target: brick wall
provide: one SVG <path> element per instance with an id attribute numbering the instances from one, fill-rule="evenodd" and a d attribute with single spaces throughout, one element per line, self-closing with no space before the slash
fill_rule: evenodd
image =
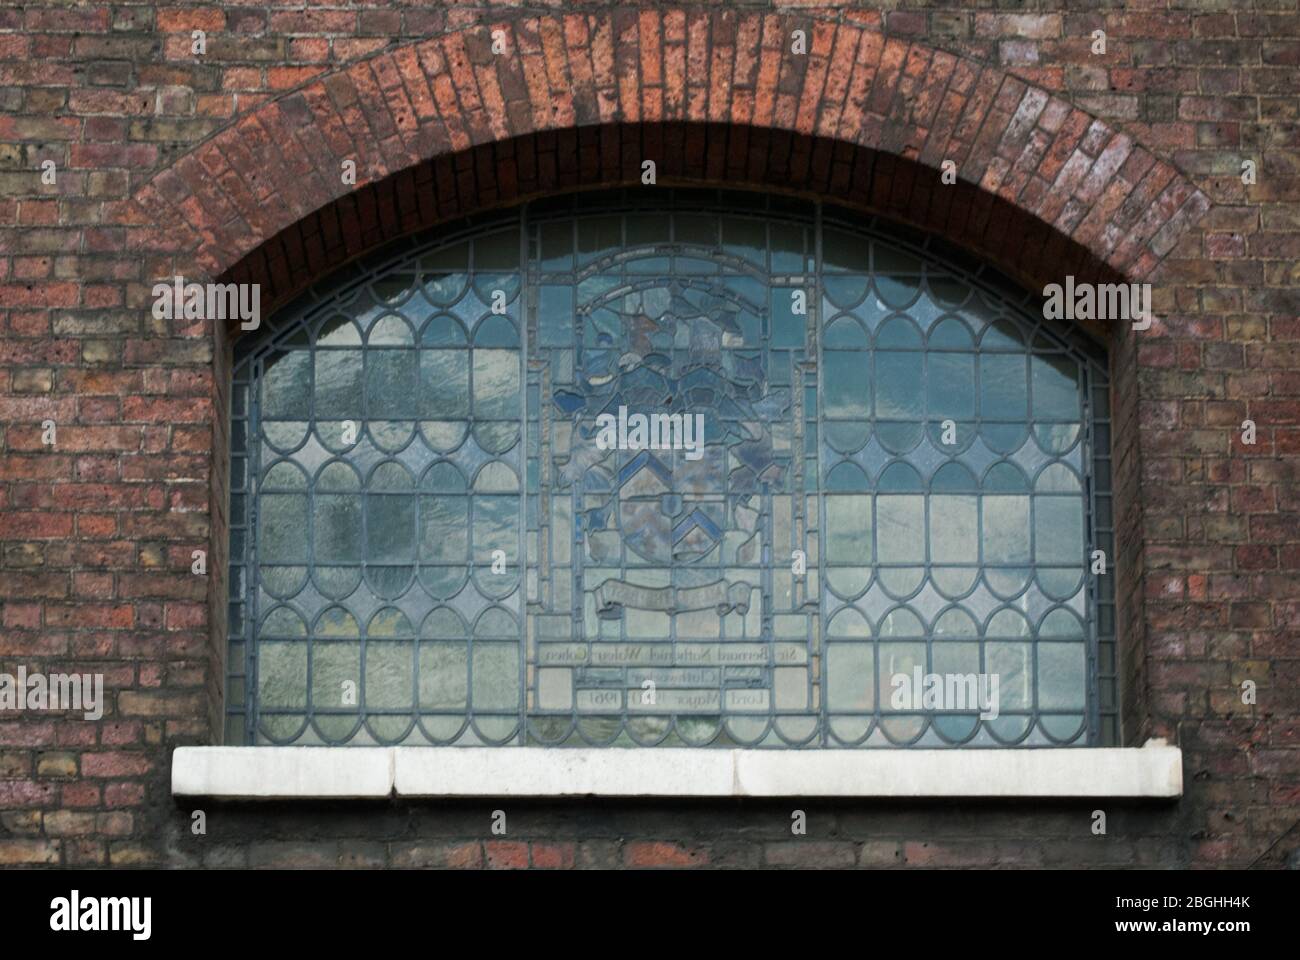
<path id="1" fill-rule="evenodd" d="M 1136 866 L 1297 865 L 1300 811 L 1300 483 L 1300 18 L 1295 1 L 1130 3 L 1128 12 L 1030 0 L 1014 13 L 943 1 L 902 9 L 717 2 L 707 7 L 413 3 L 282 5 L 251 3 L 184 6 L 88 3 L 0 9 L 0 669 L 104 672 L 110 698 L 100 723 L 47 714 L 0 714 L 0 864 L 587 866 L 591 865 Z M 1091 836 L 1091 804 L 701 803 L 512 803 L 507 838 L 489 834 L 491 804 L 208 806 L 208 835 L 196 838 L 168 789 L 170 749 L 219 737 L 224 656 L 225 456 L 229 333 L 204 322 L 155 321 L 148 308 L 153 280 L 178 275 L 262 282 L 265 303 L 282 303 L 319 275 L 401 234 L 482 208 L 552 191 L 635 181 L 646 156 L 660 162 L 660 182 L 724 182 L 833 198 L 944 234 L 1037 288 L 1064 275 L 1152 281 L 1157 321 L 1149 331 L 1111 330 L 1125 742 L 1163 735 L 1184 748 L 1186 796 L 1174 805 L 1107 804 L 1108 835 Z M 790 808 L 809 812 L 808 836 L 790 836 Z M 962 181 L 941 187 L 938 166 L 954 160 Z M 190 574 L 193 550 L 208 551 L 208 576 Z M 355 158 L 358 186 L 344 186 L 336 171 Z M 1258 704 L 1242 705 L 1240 682 L 1257 682 Z M 807 31 L 808 54 L 789 52 L 795 29 Z M 1256 421 L 1259 442 L 1243 446 L 1239 425 Z M 192 30 L 206 31 L 206 53 L 191 54 Z M 508 52 L 493 56 L 489 31 L 500 29 Z M 43 420 L 56 421 L 56 445 L 42 444 Z M 1095 29 L 1106 31 L 1107 53 L 1091 52 Z M 1256 183 L 1241 182 L 1242 160 L 1256 163 Z M 42 183 L 43 161 L 55 162 L 56 183 Z"/>

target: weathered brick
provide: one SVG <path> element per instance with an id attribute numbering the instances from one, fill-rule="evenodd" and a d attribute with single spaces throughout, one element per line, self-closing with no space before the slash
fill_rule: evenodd
<path id="1" fill-rule="evenodd" d="M 111 678 L 109 711 L 100 723 L 30 716 L 0 719 L 0 864 L 324 866 L 1251 866 L 1294 818 L 1297 754 L 1292 638 L 1299 627 L 1300 419 L 1300 141 L 1294 91 L 1300 21 L 1285 11 L 1076 10 L 1052 1 L 1027 11 L 967 10 L 926 0 L 898 9 L 723 2 L 707 8 L 592 3 L 572 12 L 511 5 L 257 6 L 216 1 L 193 6 L 31 5 L 0 11 L 0 617 L 0 657 L 86 659 Z M 1114 841 L 1071 840 L 1047 810 L 884 810 L 868 820 L 840 817 L 841 833 L 791 840 L 761 811 L 690 803 L 664 825 L 609 830 L 595 808 L 558 829 L 493 841 L 437 808 L 389 826 L 360 825 L 345 807 L 300 820 L 294 810 L 261 811 L 276 832 L 236 811 L 222 851 L 172 851 L 166 837 L 187 836 L 188 820 L 166 793 L 167 759 L 176 743 L 212 740 L 221 718 L 223 587 L 187 574 L 189 551 L 225 539 L 219 445 L 225 438 L 225 337 L 203 322 L 156 323 L 147 311 L 152 280 L 184 271 L 262 283 L 267 315 L 331 271 L 390 239 L 548 189 L 633 181 L 647 152 L 677 181 L 809 192 L 946 235 L 1030 287 L 1105 268 L 1154 283 L 1159 315 L 1149 331 L 1095 330 L 1111 351 L 1119 622 L 1127 744 L 1152 731 L 1185 736 L 1190 775 L 1182 801 L 1114 826 Z M 1216 718 L 1240 712 L 1238 680 L 1255 678 L 1275 699 L 1246 737 Z M 342 159 L 357 160 L 360 188 L 341 184 Z M 1108 30 L 1108 56 L 1089 51 L 1094 26 Z M 486 27 L 503 29 L 510 51 L 494 56 Z M 189 52 L 191 29 L 209 32 L 202 60 Z M 960 184 L 937 182 L 942 161 L 956 161 Z M 1260 442 L 1241 444 L 1239 423 L 1256 420 Z M 56 160 L 58 184 L 40 183 L 41 160 Z M 790 53 L 793 29 L 806 30 L 808 55 Z M 55 448 L 41 442 L 44 418 L 58 422 Z M 1257 162 L 1256 183 L 1239 180 L 1244 159 Z"/>
<path id="2" fill-rule="evenodd" d="M 709 863 L 708 851 L 704 848 L 688 846 L 676 843 L 663 841 L 638 841 L 625 843 L 622 852 L 624 866 L 640 868 L 653 867 L 676 867 L 703 866 Z"/>

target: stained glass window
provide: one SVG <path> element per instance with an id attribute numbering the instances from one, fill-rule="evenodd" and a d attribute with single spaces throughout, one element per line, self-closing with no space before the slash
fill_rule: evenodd
<path id="1" fill-rule="evenodd" d="M 264 744 L 545 745 L 819 747 L 1099 745 L 1117 742 L 1107 360 L 1083 332 L 1043 321 L 1039 300 L 936 239 L 826 206 L 756 194 L 654 189 L 560 197 L 409 240 L 328 280 L 236 346 L 232 404 L 229 741 Z"/>

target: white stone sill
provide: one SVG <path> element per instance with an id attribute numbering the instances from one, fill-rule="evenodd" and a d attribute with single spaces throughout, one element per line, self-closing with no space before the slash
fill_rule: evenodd
<path id="1" fill-rule="evenodd" d="M 1060 798 L 1176 798 L 1182 795 L 1181 749 L 1156 741 L 1139 748 L 765 750 L 686 748 L 264 747 L 177 747 L 172 756 L 172 792 L 175 796 L 238 799 L 312 799 L 523 797 L 665 797 Z"/>

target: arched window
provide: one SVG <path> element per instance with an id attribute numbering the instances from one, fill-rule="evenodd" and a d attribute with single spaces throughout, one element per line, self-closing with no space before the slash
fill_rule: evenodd
<path id="1" fill-rule="evenodd" d="M 406 242 L 324 285 L 278 316 L 265 334 L 237 341 L 232 402 L 229 742 L 317 744 L 672 745 L 790 747 L 1113 744 L 1117 737 L 1106 355 L 1080 332 L 1047 324 L 1035 298 L 933 239 L 825 206 L 756 194 L 659 190 L 569 195 Z"/>

